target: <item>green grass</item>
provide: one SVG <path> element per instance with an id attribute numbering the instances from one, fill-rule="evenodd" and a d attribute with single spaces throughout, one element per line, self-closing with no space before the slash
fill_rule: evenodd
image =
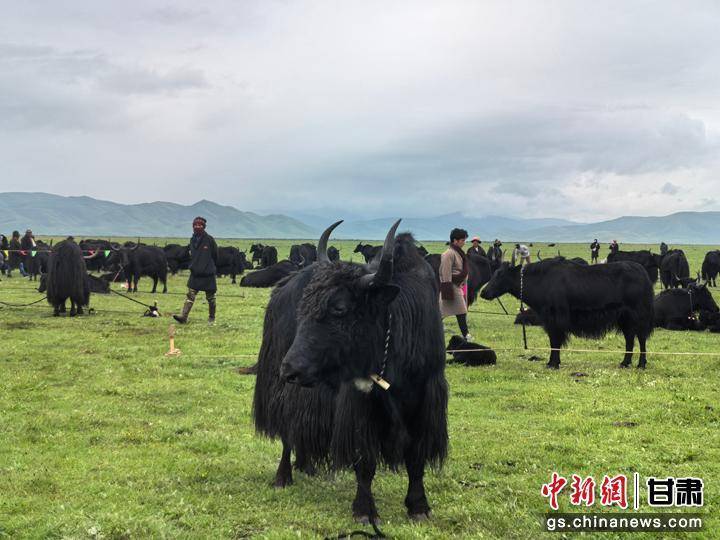
<path id="1" fill-rule="evenodd" d="M 278 491 L 269 487 L 279 458 L 280 444 L 255 436 L 250 414 L 255 377 L 239 375 L 234 368 L 253 364 L 260 344 L 263 313 L 270 291 L 236 287 L 220 279 L 218 324 L 208 328 L 205 300 L 197 302 L 189 325 L 178 328 L 177 345 L 184 355 L 166 359 L 169 318 L 141 318 L 143 308 L 116 296 L 93 296 L 94 316 L 53 318 L 46 303 L 24 309 L 0 308 L 0 538 L 164 538 L 321 537 L 359 528 L 350 520 L 354 481 L 350 473 L 309 477 L 296 472 L 294 486 Z M 384 532 L 397 538 L 542 538 L 542 516 L 549 508 L 539 489 L 552 473 L 592 475 L 598 480 L 605 474 L 640 472 L 641 476 L 697 476 L 705 479 L 705 528 L 700 538 L 719 537 L 720 459 L 718 380 L 720 357 L 650 356 L 647 371 L 617 369 L 622 356 L 563 352 L 560 371 L 546 370 L 544 361 L 528 361 L 530 355 L 519 350 L 499 353 L 498 366 L 480 369 L 448 365 L 450 456 L 443 470 L 426 475 L 426 485 L 434 516 L 428 524 L 412 525 L 404 514 L 405 475 L 380 471 L 374 485 Z M 470 314 L 470 328 L 477 341 L 500 348 L 522 348 L 521 330 L 507 317 L 476 312 L 501 312 L 497 303 L 480 302 Z M 648 344 L 653 351 L 719 352 L 717 334 L 657 331 Z M 15 277 L 0 282 L 0 299 L 21 304 L 39 298 L 26 280 Z M 150 295 L 150 281 L 143 277 L 137 299 L 157 300 L 163 313 L 180 310 L 182 295 Z M 601 340 L 572 340 L 570 347 L 621 351 L 623 340 L 612 334 Z M 692 270 L 698 269 L 707 246 L 686 247 Z M 549 346 L 541 329 L 528 328 L 530 346 Z M 562 245 L 563 255 L 588 257 L 586 245 Z M 168 285 L 171 293 L 184 293 L 186 276 L 175 276 Z M 335 242 L 348 260 L 355 242 Z M 514 314 L 518 302 L 506 296 L 503 303 Z M 274 242 L 285 257 L 292 242 Z M 567 494 L 561 497 L 561 509 L 571 511 Z M 429 243 L 425 247 L 440 253 L 443 243 Z M 455 321 L 448 319 L 446 333 L 455 333 Z M 250 241 L 225 242 L 246 248 Z M 636 537 L 657 538 L 649 532 Z"/>

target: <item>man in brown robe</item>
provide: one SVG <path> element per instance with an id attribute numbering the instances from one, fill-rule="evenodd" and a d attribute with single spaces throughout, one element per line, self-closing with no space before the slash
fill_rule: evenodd
<path id="1" fill-rule="evenodd" d="M 467 324 L 467 293 L 468 263 L 466 254 L 462 249 L 468 236 L 467 230 L 455 228 L 451 231 L 449 248 L 442 255 L 439 269 L 440 287 L 440 306 L 442 317 L 455 315 L 462 335 L 465 340 L 471 339 Z"/>

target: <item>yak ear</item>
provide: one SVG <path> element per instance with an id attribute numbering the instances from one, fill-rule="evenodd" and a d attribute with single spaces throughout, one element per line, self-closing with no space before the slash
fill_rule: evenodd
<path id="1" fill-rule="evenodd" d="M 380 286 L 371 288 L 370 293 L 372 297 L 384 305 L 388 305 L 396 298 L 400 291 L 400 287 L 396 285 L 392 284 L 385 284 Z"/>

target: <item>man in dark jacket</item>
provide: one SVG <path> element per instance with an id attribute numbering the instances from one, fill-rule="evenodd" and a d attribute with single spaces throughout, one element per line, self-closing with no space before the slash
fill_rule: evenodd
<path id="1" fill-rule="evenodd" d="M 199 291 L 205 292 L 209 308 L 209 324 L 213 324 L 215 320 L 216 308 L 216 293 L 217 289 L 216 280 L 218 252 L 217 245 L 213 237 L 206 233 L 206 218 L 196 217 L 193 221 L 193 235 L 190 241 L 189 247 L 191 259 L 190 267 L 190 276 L 188 282 L 188 291 L 181 315 L 173 315 L 174 320 L 182 324 L 186 323 L 196 297 Z"/>
<path id="2" fill-rule="evenodd" d="M 487 256 L 485 250 L 480 246 L 481 242 L 480 237 L 474 236 L 471 241 L 472 245 L 467 252 L 468 255 L 480 255 L 485 257 Z"/>
<path id="3" fill-rule="evenodd" d="M 11 271 L 14 269 L 18 269 L 24 278 L 26 275 L 23 265 L 23 258 L 21 254 L 21 249 L 20 234 L 18 230 L 13 231 L 11 239 L 9 243 L 9 255 L 7 276 L 11 278 Z"/>
<path id="4" fill-rule="evenodd" d="M 27 229 L 25 234 L 22 238 L 20 242 L 22 253 L 21 251 L 23 271 L 29 275 L 30 279 L 37 278 L 37 272 L 35 271 L 34 258 L 33 252 L 34 253 L 37 245 L 35 241 L 34 236 L 31 229 Z"/>

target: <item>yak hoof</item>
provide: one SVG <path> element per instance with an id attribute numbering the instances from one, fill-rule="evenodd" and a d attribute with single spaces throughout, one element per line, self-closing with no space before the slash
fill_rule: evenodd
<path id="1" fill-rule="evenodd" d="M 293 483 L 292 477 L 277 477 L 273 483 L 272 482 L 272 487 L 279 489 L 285 488 Z"/>
<path id="2" fill-rule="evenodd" d="M 629 363 L 621 362 L 619 366 L 621 368 L 627 368 L 631 367 L 631 364 Z"/>
<path id="3" fill-rule="evenodd" d="M 413 522 L 419 523 L 427 521 L 432 517 L 432 512 L 430 511 L 426 511 L 428 512 L 422 512 L 418 513 L 410 514 L 409 515 L 410 520 L 415 521 Z"/>
<path id="4" fill-rule="evenodd" d="M 646 369 L 646 365 L 644 364 L 638 364 L 637 369 L 642 369 L 642 370 Z"/>
<path id="5" fill-rule="evenodd" d="M 370 525 L 373 521 L 376 526 L 382 525 L 382 523 L 379 516 L 375 516 L 372 520 L 368 514 L 364 514 L 362 515 L 354 515 L 354 520 L 358 523 L 364 525 Z"/>
<path id="6" fill-rule="evenodd" d="M 559 364 L 547 363 L 546 366 L 548 369 L 553 369 L 558 370 L 560 366 Z"/>

